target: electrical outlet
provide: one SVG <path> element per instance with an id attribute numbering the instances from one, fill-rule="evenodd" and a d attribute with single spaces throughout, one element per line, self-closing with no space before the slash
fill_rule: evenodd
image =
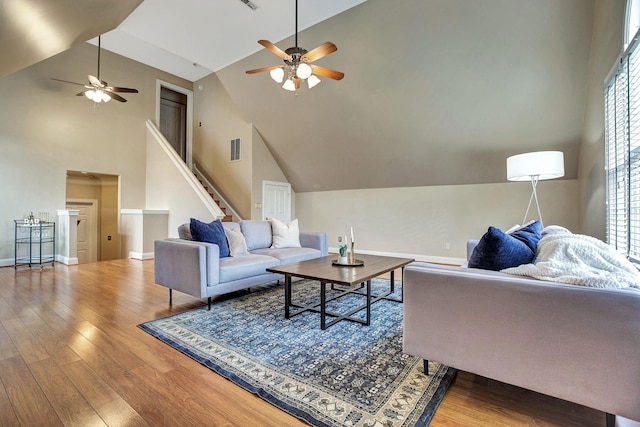
<path id="1" fill-rule="evenodd" d="M 108 242 L 109 241 L 111 241 L 111 237 L 109 234 L 107 237 Z"/>

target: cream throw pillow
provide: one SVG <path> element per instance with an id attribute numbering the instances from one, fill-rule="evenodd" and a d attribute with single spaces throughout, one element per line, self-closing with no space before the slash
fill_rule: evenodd
<path id="1" fill-rule="evenodd" d="M 278 248 L 301 247 L 299 239 L 298 219 L 293 219 L 288 225 L 276 219 L 271 219 L 272 233 L 272 243 L 271 248 Z"/>
<path id="2" fill-rule="evenodd" d="M 238 228 L 229 230 L 225 229 L 225 233 L 228 242 L 230 255 L 232 257 L 243 254 L 248 254 L 248 252 L 245 238 L 240 229 Z"/>

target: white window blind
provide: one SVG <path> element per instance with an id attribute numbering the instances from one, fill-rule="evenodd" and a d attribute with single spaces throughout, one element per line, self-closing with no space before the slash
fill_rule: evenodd
<path id="1" fill-rule="evenodd" d="M 634 39 L 621 58 L 616 72 L 605 86 L 605 164 L 607 180 L 607 241 L 632 260 L 640 262 L 640 52 L 637 48 L 637 39 Z"/>

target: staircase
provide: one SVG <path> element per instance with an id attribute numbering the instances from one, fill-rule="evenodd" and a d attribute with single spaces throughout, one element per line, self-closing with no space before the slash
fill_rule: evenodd
<path id="1" fill-rule="evenodd" d="M 224 212 L 225 216 L 220 221 L 227 222 L 237 222 L 241 220 L 241 218 L 233 209 L 225 199 L 218 193 L 213 185 L 209 181 L 203 173 L 198 168 L 196 164 L 193 164 L 193 172 L 196 178 L 201 184 L 207 193 L 211 196 L 214 201 L 220 208 Z"/>

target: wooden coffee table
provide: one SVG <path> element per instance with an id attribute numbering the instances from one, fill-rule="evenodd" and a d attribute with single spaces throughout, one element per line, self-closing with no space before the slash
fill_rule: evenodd
<path id="1" fill-rule="evenodd" d="M 310 311 L 320 313 L 320 325 L 323 330 L 342 320 L 357 322 L 366 325 L 370 325 L 371 311 L 371 305 L 377 301 L 384 299 L 398 302 L 402 302 L 402 297 L 398 299 L 389 297 L 395 290 L 394 269 L 403 268 L 415 259 L 389 257 L 358 254 L 356 258 L 365 262 L 363 266 L 335 266 L 331 263 L 338 258 L 334 255 L 296 263 L 267 268 L 268 272 L 283 274 L 285 278 L 285 318 L 288 319 L 304 312 Z M 301 305 L 292 302 L 291 293 L 291 277 L 296 277 L 320 281 L 320 303 L 312 306 Z M 326 306 L 327 302 L 352 294 L 357 294 L 365 297 L 365 303 L 345 313 L 338 313 L 327 311 Z M 390 289 L 382 294 L 371 295 L 371 279 L 381 275 L 390 271 Z M 326 290 L 327 284 L 331 284 L 331 289 L 341 292 L 327 299 Z M 356 313 L 366 308 L 366 320 L 351 317 Z M 340 285 L 352 287 L 361 285 L 352 289 L 338 289 L 333 285 Z M 334 318 L 327 323 L 326 316 Z"/>

